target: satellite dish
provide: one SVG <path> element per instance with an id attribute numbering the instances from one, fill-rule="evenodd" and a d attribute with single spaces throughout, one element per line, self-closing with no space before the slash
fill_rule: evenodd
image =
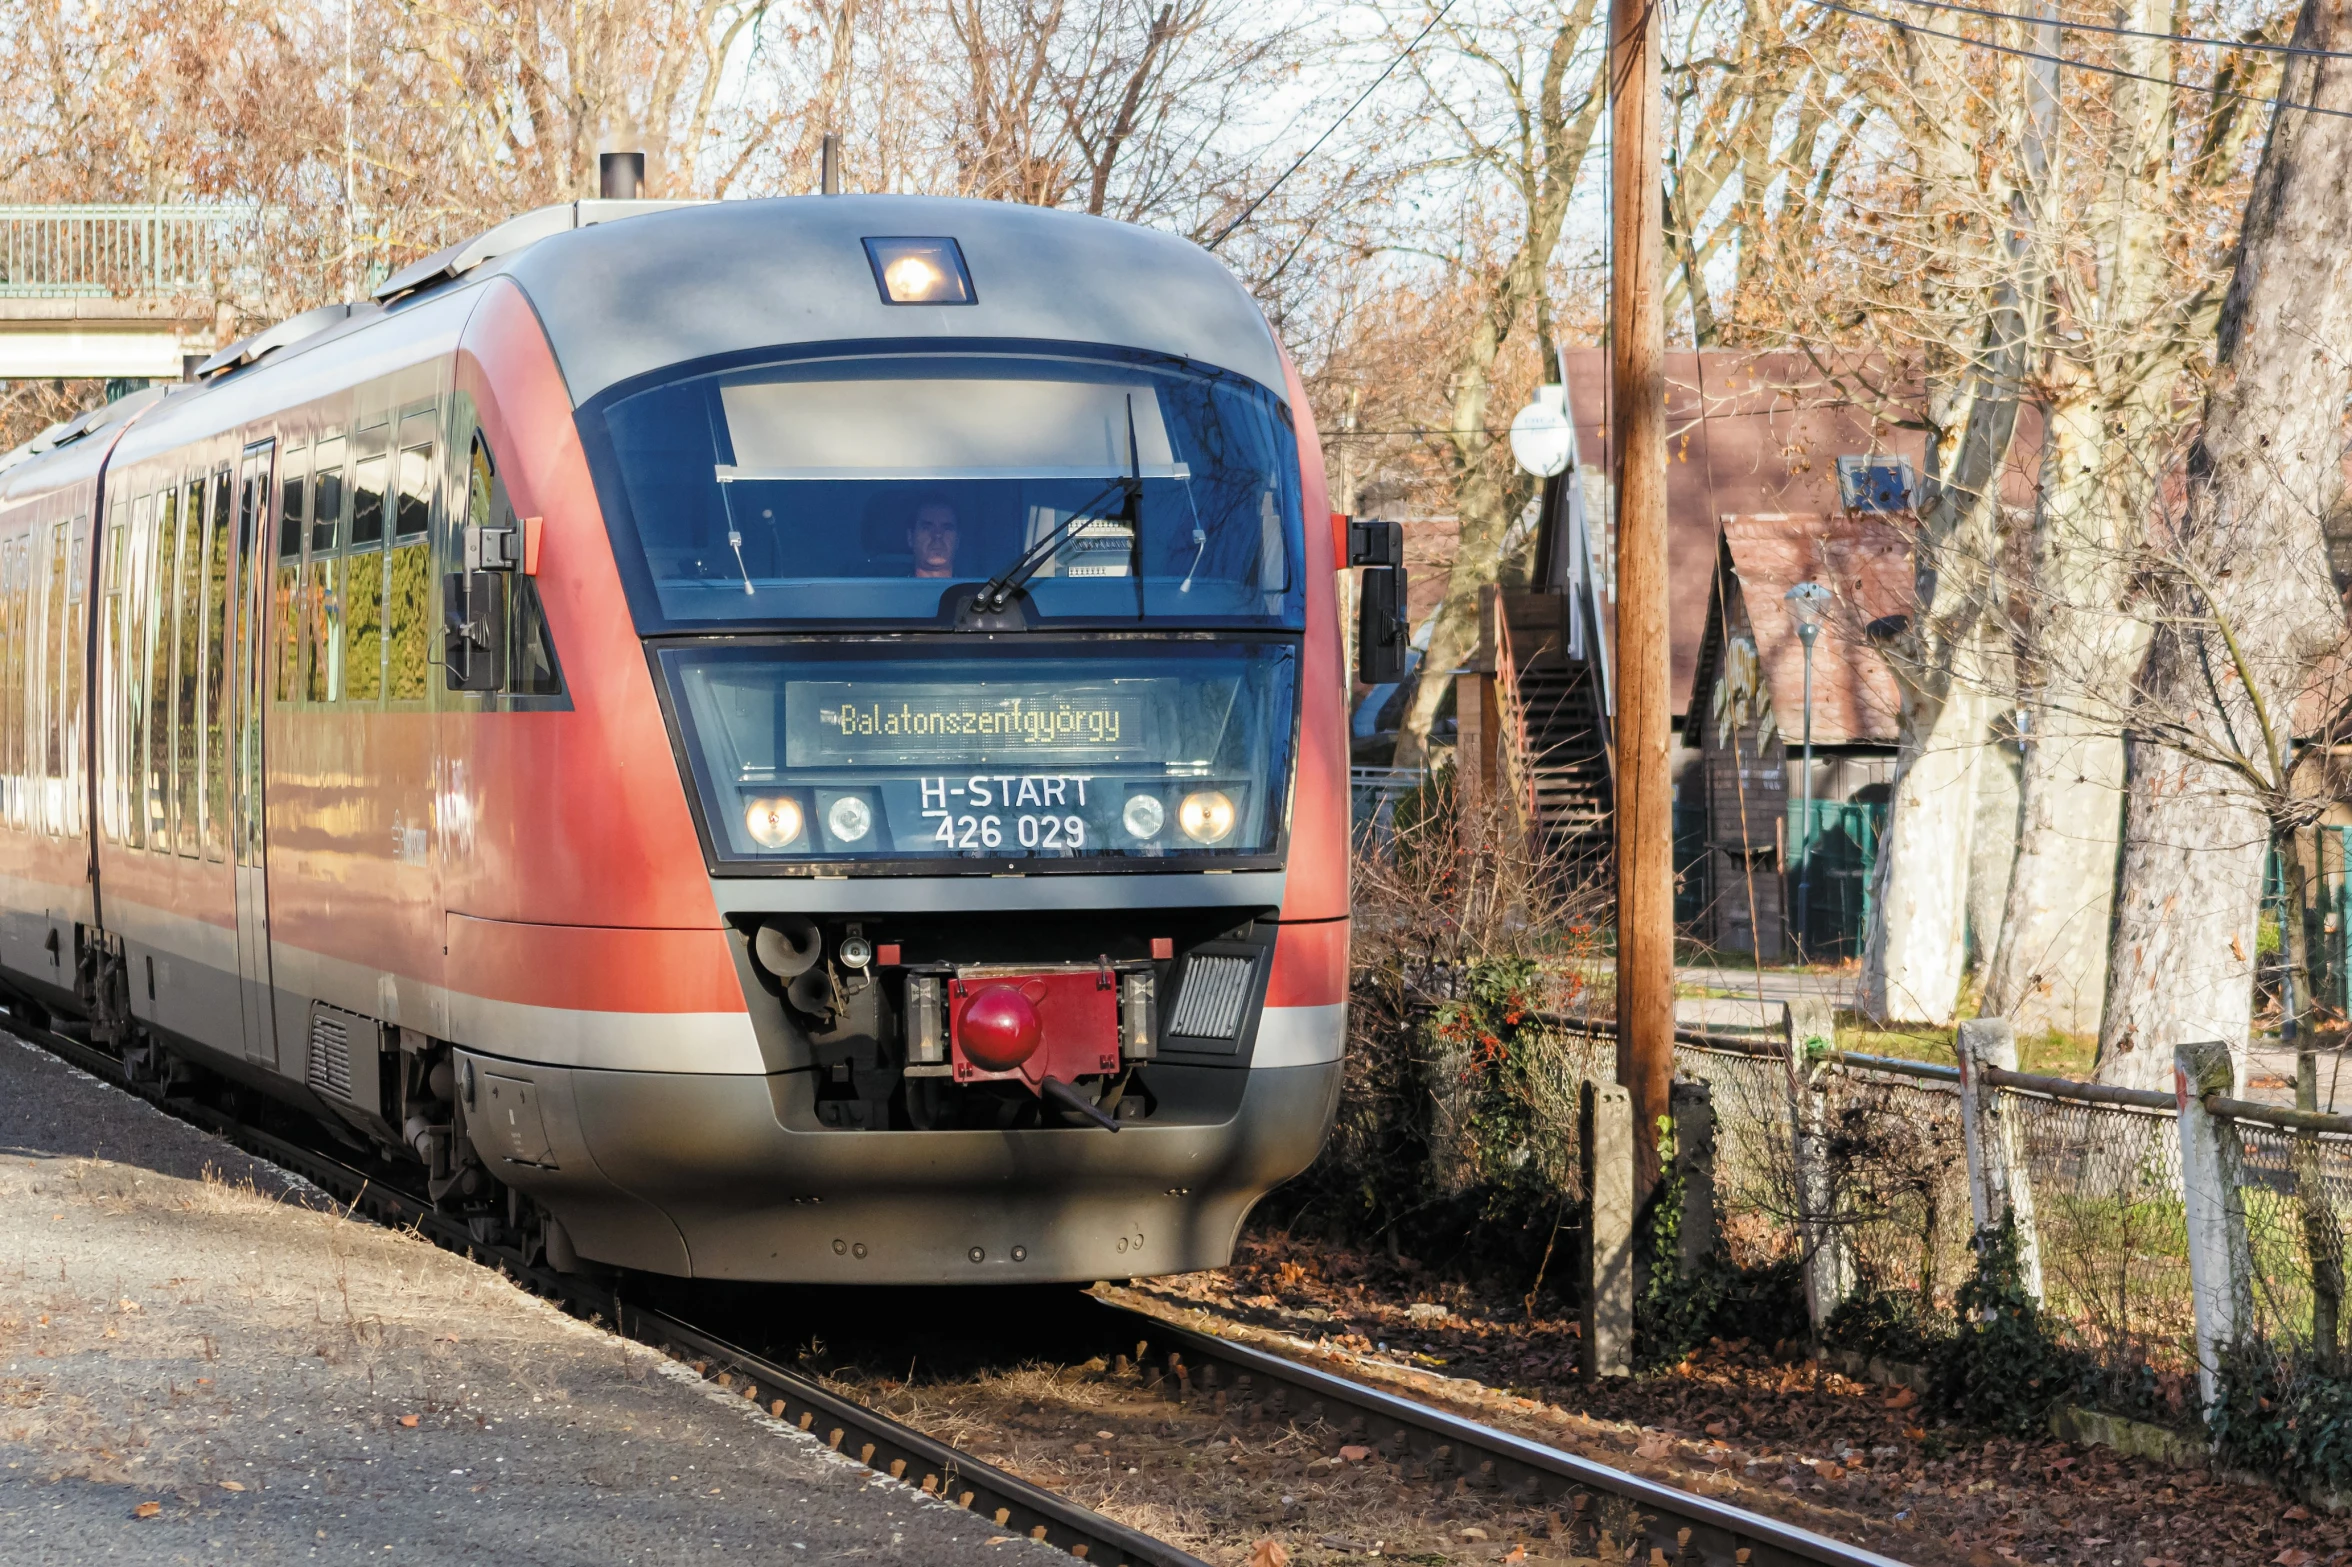
<path id="1" fill-rule="evenodd" d="M 1513 456 L 1522 469 L 1538 477 L 1549 478 L 1565 472 L 1574 449 L 1574 430 L 1558 400 L 1559 387 L 1539 388 L 1538 399 L 1519 412 L 1510 425 L 1509 440 Z"/>

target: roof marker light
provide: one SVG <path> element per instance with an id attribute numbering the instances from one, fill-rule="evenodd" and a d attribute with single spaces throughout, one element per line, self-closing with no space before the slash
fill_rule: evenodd
<path id="1" fill-rule="evenodd" d="M 868 237 L 862 240 L 885 303 L 903 305 L 919 304 L 960 305 L 977 303 L 976 294 L 956 240 L 948 237 Z"/>

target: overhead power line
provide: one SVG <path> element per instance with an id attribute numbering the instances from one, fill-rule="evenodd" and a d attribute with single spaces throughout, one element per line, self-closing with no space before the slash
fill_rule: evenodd
<path id="1" fill-rule="evenodd" d="M 1898 0 L 1905 5 L 2033 26 L 2054 26 L 2063 31 L 2089 32 L 2118 37 L 2138 38 L 2219 49 L 2318 58 L 2352 59 L 2352 52 L 2305 48 L 2257 39 L 2235 40 L 2137 29 L 2052 17 L 2046 18 L 1955 3 L 1950 0 Z"/>
<path id="2" fill-rule="evenodd" d="M 1322 134 L 1273 182 L 1203 248 L 1213 252 L 1295 173 L 1405 61 L 1451 9 L 1456 0 L 1446 0 L 1424 27 Z"/>
<path id="3" fill-rule="evenodd" d="M 2180 81 L 2035 50 L 2021 48 L 1916 25 L 1876 12 L 1851 7 L 1832 0 L 1807 0 L 1810 4 L 1836 13 L 2009 56 L 2052 62 L 2067 69 L 2144 82 L 2279 109 L 2331 117 L 2352 118 L 2352 111 L 2326 108 L 2287 99 L 2261 97 L 2225 88 Z M 1898 0 L 1898 3 L 1918 3 L 1918 0 Z"/>

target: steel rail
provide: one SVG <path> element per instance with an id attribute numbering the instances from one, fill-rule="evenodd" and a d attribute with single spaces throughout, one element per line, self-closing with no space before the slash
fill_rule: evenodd
<path id="1" fill-rule="evenodd" d="M 954 1448 L 819 1384 L 806 1376 L 666 1313 L 632 1303 L 623 1293 L 531 1263 L 515 1248 L 478 1238 L 466 1222 L 442 1213 L 425 1197 L 321 1151 L 250 1125 L 198 1100 L 166 1093 L 128 1077 L 116 1059 L 70 1036 L 36 1026 L 9 1008 L 5 1026 L 81 1070 L 306 1179 L 337 1200 L 347 1217 L 357 1213 L 388 1226 L 413 1230 L 448 1250 L 494 1265 L 514 1282 L 586 1319 L 657 1349 L 732 1393 L 757 1402 L 771 1417 L 821 1438 L 833 1449 L 954 1506 L 988 1515 L 1001 1530 L 1023 1533 L 1105 1567 L 1209 1567 L 1203 1560 Z"/>
<path id="2" fill-rule="evenodd" d="M 1152 1373 L 1180 1399 L 1219 1394 L 1222 1410 L 1238 1395 L 1262 1413 L 1361 1430 L 1365 1442 L 1396 1462 L 1424 1465 L 1433 1481 L 1451 1477 L 1475 1488 L 1519 1495 L 1530 1506 L 1549 1506 L 1597 1531 L 1593 1495 L 1619 1499 L 1650 1515 L 1632 1558 L 1704 1563 L 1712 1567 L 1904 1567 L 1894 1559 L 1779 1520 L 1662 1484 L 1391 1392 L 1269 1352 L 1180 1327 L 1133 1308 L 1098 1300 L 1100 1307 L 1124 1320 L 1126 1330 L 1167 1357 Z"/>

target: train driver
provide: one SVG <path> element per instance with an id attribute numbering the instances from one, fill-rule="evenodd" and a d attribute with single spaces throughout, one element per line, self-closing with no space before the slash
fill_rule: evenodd
<path id="1" fill-rule="evenodd" d="M 958 536 L 958 519 L 954 507 L 943 498 L 927 497 L 918 506 L 909 527 L 907 537 L 914 564 L 913 575 L 918 578 L 946 579 L 954 575 Z"/>

